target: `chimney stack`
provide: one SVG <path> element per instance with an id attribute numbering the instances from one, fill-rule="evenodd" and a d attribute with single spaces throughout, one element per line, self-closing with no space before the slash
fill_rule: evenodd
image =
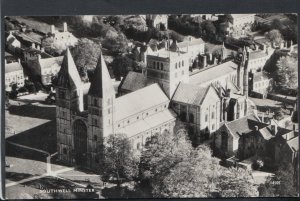
<path id="1" fill-rule="evenodd" d="M 283 40 L 280 44 L 280 49 L 283 49 L 284 48 L 284 44 Z"/>
<path id="2" fill-rule="evenodd" d="M 38 47 L 36 49 L 40 50 L 40 47 L 37 43 L 36 47 Z"/>
<path id="3" fill-rule="evenodd" d="M 209 53 L 209 62 L 212 62 L 213 56 L 212 58 L 212 53 Z"/>
<path id="4" fill-rule="evenodd" d="M 35 44 L 33 43 L 32 42 L 31 48 L 35 49 L 33 48 L 35 48 Z"/>
<path id="5" fill-rule="evenodd" d="M 203 67 L 206 67 L 207 65 L 207 56 L 205 54 L 203 57 Z"/>
<path id="6" fill-rule="evenodd" d="M 271 125 L 272 134 L 275 136 L 277 133 L 277 125 Z"/>
<path id="7" fill-rule="evenodd" d="M 38 54 L 37 57 L 38 57 L 38 61 L 41 60 L 41 54 Z"/>
<path id="8" fill-rule="evenodd" d="M 18 63 L 21 63 L 20 58 L 18 58 Z"/>
<path id="9" fill-rule="evenodd" d="M 51 25 L 51 34 L 54 34 L 55 32 L 55 26 L 53 25 Z"/>
<path id="10" fill-rule="evenodd" d="M 44 47 L 41 47 L 40 51 L 41 49 L 41 53 L 42 52 L 46 51 L 44 49 Z"/>
<path id="11" fill-rule="evenodd" d="M 67 28 L 67 23 L 65 21 L 63 24 L 63 32 L 67 32 L 68 31 Z"/>

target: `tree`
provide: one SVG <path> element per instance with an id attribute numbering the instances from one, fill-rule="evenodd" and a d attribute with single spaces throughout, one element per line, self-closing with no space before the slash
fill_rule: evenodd
<path id="1" fill-rule="evenodd" d="M 297 165 L 295 170 L 292 165 L 288 165 L 284 164 L 286 165 L 281 165 L 273 177 L 269 176 L 264 184 L 260 185 L 258 189 L 259 191 L 259 196 L 264 197 L 293 197 L 298 196 L 298 173 L 297 169 L 298 167 Z"/>
<path id="2" fill-rule="evenodd" d="M 298 85 L 298 60 L 292 57 L 281 57 L 277 63 L 277 69 L 276 76 L 273 78 L 277 87 L 286 88 L 297 89 Z"/>
<path id="3" fill-rule="evenodd" d="M 118 187 L 123 179 L 127 180 L 131 180 L 137 177 L 138 171 L 138 161 L 133 152 L 131 144 L 129 140 L 125 134 L 110 134 L 105 140 L 104 146 L 104 150 L 103 179 L 108 180 L 112 178 L 116 179 Z"/>
<path id="4" fill-rule="evenodd" d="M 147 185 L 151 188 L 153 193 L 157 195 L 163 190 L 164 186 L 163 181 L 165 177 L 169 174 L 172 168 L 189 156 L 192 151 L 192 147 L 186 132 L 182 129 L 175 133 L 166 131 L 160 134 L 158 133 L 152 136 L 146 141 L 145 148 L 142 153 L 141 157 L 140 168 L 140 177 L 143 184 Z"/>
<path id="5" fill-rule="evenodd" d="M 279 30 L 275 29 L 271 30 L 269 33 L 268 31 L 265 35 L 267 39 L 268 38 L 271 42 L 277 44 L 275 45 L 280 45 L 280 43 L 281 43 L 283 39 L 281 34 Z"/>
<path id="6" fill-rule="evenodd" d="M 208 39 L 213 40 L 215 38 L 216 32 L 216 28 L 213 23 L 212 21 L 207 20 L 201 23 L 202 30 L 207 34 L 205 34 Z"/>
<path id="7" fill-rule="evenodd" d="M 237 169 L 235 168 L 231 168 L 229 169 L 223 169 L 223 172 L 222 170 L 219 178 L 218 176 L 217 187 L 218 191 L 221 197 L 253 197 L 258 196 L 257 194 L 257 190 L 255 186 L 251 180 L 252 180 L 251 174 L 248 171 L 241 168 Z"/>
<path id="8" fill-rule="evenodd" d="M 86 38 L 82 38 L 79 42 L 77 46 L 71 49 L 72 55 L 74 59 L 76 66 L 81 74 L 82 79 L 85 80 L 87 79 L 86 70 L 93 69 L 95 69 L 98 60 L 101 52 L 101 45 L 98 43 Z"/>

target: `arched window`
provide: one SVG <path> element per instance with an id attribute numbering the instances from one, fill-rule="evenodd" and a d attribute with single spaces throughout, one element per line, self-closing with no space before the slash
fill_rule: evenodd
<path id="1" fill-rule="evenodd" d="M 158 61 L 156 65 L 157 69 L 159 69 L 159 63 Z"/>
<path id="2" fill-rule="evenodd" d="M 194 123 L 194 115 L 193 114 L 189 114 L 189 121 L 190 123 Z"/>
<path id="3" fill-rule="evenodd" d="M 177 69 L 177 63 L 175 63 L 175 69 Z"/>
<path id="4" fill-rule="evenodd" d="M 181 121 L 186 122 L 186 112 L 181 112 L 180 117 Z"/>
<path id="5" fill-rule="evenodd" d="M 213 120 L 214 118 L 215 115 L 214 114 L 216 113 L 212 112 L 211 117 Z"/>
<path id="6" fill-rule="evenodd" d="M 163 63 L 161 63 L 161 70 L 163 70 Z"/>
<path id="7" fill-rule="evenodd" d="M 178 65 L 180 69 L 181 66 L 181 63 L 179 61 Z"/>
<path id="8" fill-rule="evenodd" d="M 154 60 L 153 63 L 153 68 L 155 68 L 156 64 Z"/>
<path id="9" fill-rule="evenodd" d="M 184 66 L 184 61 L 182 59 L 182 66 Z"/>
<path id="10" fill-rule="evenodd" d="M 205 122 L 209 121 L 208 120 L 208 114 L 206 114 L 205 117 Z"/>

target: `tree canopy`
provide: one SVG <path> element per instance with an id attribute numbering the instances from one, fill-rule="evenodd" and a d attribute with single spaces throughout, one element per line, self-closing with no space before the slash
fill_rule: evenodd
<path id="1" fill-rule="evenodd" d="M 105 139 L 104 146 L 104 155 L 103 180 L 115 179 L 119 185 L 122 180 L 131 180 L 137 177 L 138 171 L 138 159 L 134 155 L 131 144 L 129 140 L 125 134 L 111 134 Z"/>

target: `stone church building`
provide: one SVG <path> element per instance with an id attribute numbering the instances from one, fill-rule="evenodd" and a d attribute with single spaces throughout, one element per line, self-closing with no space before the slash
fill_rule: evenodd
<path id="1" fill-rule="evenodd" d="M 125 133 L 129 138 L 134 149 L 138 154 L 143 148 L 147 137 L 165 130 L 173 130 L 177 118 L 187 126 L 191 140 L 195 146 L 213 138 L 213 133 L 218 130 L 224 122 L 236 120 L 247 115 L 248 111 L 248 63 L 249 53 L 243 52 L 241 61 L 238 65 L 231 61 L 206 69 L 197 76 L 189 75 L 188 64 L 189 55 L 185 52 L 162 50 L 155 54 L 147 56 L 147 67 L 142 73 L 134 73 L 129 77 L 124 78 L 121 84 L 129 87 L 128 92 L 117 98 L 116 93 L 105 62 L 101 54 L 94 72 L 94 76 L 89 83 L 82 83 L 70 51 L 67 49 L 59 72 L 56 93 L 57 144 L 59 159 L 70 164 L 75 164 L 93 169 L 97 168 L 101 160 L 101 153 L 104 138 L 111 134 Z M 199 76 L 214 70 L 213 78 L 208 80 Z M 130 79 L 135 77 L 139 74 L 138 79 Z M 134 90 L 130 87 L 134 86 Z"/>
<path id="2" fill-rule="evenodd" d="M 103 138 L 113 133 L 125 133 L 130 139 L 135 150 L 141 150 L 143 145 L 148 137 L 155 133 L 164 131 L 165 129 L 170 130 L 174 127 L 176 118 L 175 114 L 169 109 L 169 99 L 157 84 L 153 84 L 123 96 L 116 98 L 114 88 L 106 65 L 102 55 L 100 57 L 92 79 L 90 83 L 83 83 L 81 80 L 70 51 L 67 50 L 62 63 L 61 69 L 58 74 L 58 80 L 56 92 L 56 110 L 57 132 L 57 143 L 59 159 L 70 164 L 83 166 L 88 168 L 95 169 L 99 166 L 103 141 Z"/>

